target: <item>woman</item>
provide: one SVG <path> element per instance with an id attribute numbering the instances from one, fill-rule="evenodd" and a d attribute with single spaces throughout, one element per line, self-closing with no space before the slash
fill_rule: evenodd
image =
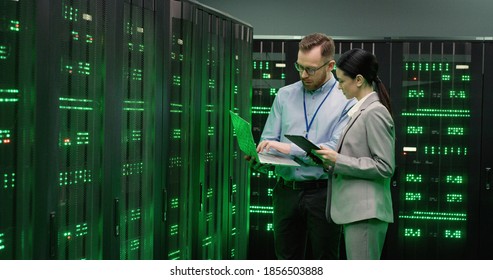
<path id="1" fill-rule="evenodd" d="M 348 99 L 355 98 L 359 101 L 348 112 L 350 120 L 340 138 L 336 151 L 322 146 L 321 150 L 314 151 L 323 161 L 324 166 L 332 175 L 329 180 L 328 199 L 326 214 L 328 219 L 343 225 L 347 259 L 380 259 L 381 254 L 388 226 L 393 220 L 393 214 L 390 187 L 390 180 L 395 170 L 395 138 L 394 123 L 392 118 L 389 94 L 378 76 L 378 62 L 373 54 L 361 49 L 352 49 L 341 56 L 337 64 L 336 72 L 339 82 L 339 87 Z"/>

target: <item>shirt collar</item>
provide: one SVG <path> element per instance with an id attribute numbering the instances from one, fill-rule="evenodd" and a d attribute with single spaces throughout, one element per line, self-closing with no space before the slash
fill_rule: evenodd
<path id="1" fill-rule="evenodd" d="M 336 81 L 334 76 L 333 74 L 331 79 L 330 79 L 322 85 L 322 86 L 315 90 L 311 91 L 306 90 L 306 93 L 313 94 L 324 92 L 332 87 L 332 86 Z"/>
<path id="2" fill-rule="evenodd" d="M 361 106 L 368 97 L 374 93 L 375 92 L 372 92 L 368 94 L 356 103 L 347 113 L 350 118 L 352 117 L 354 113 L 358 111 Z"/>

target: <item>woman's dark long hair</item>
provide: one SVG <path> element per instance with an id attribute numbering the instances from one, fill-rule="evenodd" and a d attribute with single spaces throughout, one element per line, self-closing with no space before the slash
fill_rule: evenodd
<path id="1" fill-rule="evenodd" d="M 371 53 L 362 49 L 354 48 L 342 54 L 337 63 L 336 67 L 345 72 L 346 75 L 354 79 L 358 74 L 362 75 L 367 82 L 373 86 L 379 97 L 381 102 L 387 109 L 392 116 L 390 96 L 385 86 L 378 76 L 378 70 L 379 66 L 376 57 Z"/>

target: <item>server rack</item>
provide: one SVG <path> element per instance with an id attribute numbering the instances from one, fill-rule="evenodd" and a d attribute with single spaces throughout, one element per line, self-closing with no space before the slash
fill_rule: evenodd
<path id="1" fill-rule="evenodd" d="M 0 259 L 214 259 L 245 258 L 248 232 L 242 224 L 247 222 L 244 207 L 248 207 L 247 187 L 238 190 L 235 186 L 246 186 L 246 162 L 238 160 L 228 111 L 234 106 L 243 112 L 248 111 L 252 30 L 250 26 L 213 9 L 191 1 L 133 1 L 117 0 L 97 1 L 89 0 L 79 1 L 67 0 L 30 2 L 32 1 L 1 1 L 0 32 L 0 61 L 2 75 L 0 79 L 0 172 L 2 179 L 0 215 Z"/>
<path id="2" fill-rule="evenodd" d="M 477 248 L 472 245 L 477 238 L 477 233 L 472 226 L 477 222 L 476 217 L 480 214 L 475 208 L 478 193 L 479 179 L 479 171 L 481 128 L 473 124 L 479 123 L 483 113 L 481 106 L 474 106 L 473 99 L 482 99 L 482 73 L 481 66 L 483 59 L 483 42 L 444 41 L 415 41 L 402 43 L 402 59 L 395 65 L 402 73 L 401 92 L 397 101 L 400 107 L 398 118 L 398 129 L 397 162 L 400 167 L 399 176 L 399 238 L 400 258 L 409 259 L 463 259 L 475 257 Z"/>
<path id="3" fill-rule="evenodd" d="M 228 159 L 229 171 L 227 175 L 229 193 L 224 198 L 227 211 L 223 211 L 223 216 L 228 215 L 223 219 L 228 222 L 223 224 L 227 246 L 226 244 L 223 254 L 225 259 L 246 259 L 248 252 L 249 223 L 250 193 L 250 178 L 248 170 L 248 164 L 245 160 L 237 142 L 235 134 L 230 119 L 226 117 L 226 123 L 230 130 L 225 132 L 229 136 L 227 139 L 229 146 Z M 231 95 L 232 93 L 230 108 L 236 113 L 242 116 L 250 117 L 251 102 L 252 94 L 252 73 L 251 69 L 253 36 L 253 29 L 248 25 L 242 22 L 236 21 L 232 21 L 232 43 L 231 66 L 228 70 L 231 81 Z"/>
<path id="4" fill-rule="evenodd" d="M 35 173 L 33 169 L 35 148 L 32 139 L 34 133 L 35 113 L 33 105 L 37 100 L 33 87 L 35 65 L 33 63 L 35 57 L 32 51 L 35 45 L 35 35 L 33 31 L 35 6 L 31 3 L 24 2 L 2 1 L 0 5 L 0 177 L 2 181 L 0 189 L 0 259 L 29 259 L 33 256 L 29 248 L 33 245 L 30 237 L 34 231 L 31 226 L 32 220 L 32 206 L 30 202 L 34 188 L 34 179 Z"/>
<path id="5" fill-rule="evenodd" d="M 236 214 L 232 204 L 233 190 L 233 183 L 245 185 L 242 180 L 233 179 L 233 164 L 231 157 L 233 134 L 229 117 L 229 110 L 236 106 L 245 112 L 250 103 L 235 104 L 233 91 L 236 85 L 241 94 L 250 94 L 242 81 L 248 81 L 249 73 L 244 72 L 240 80 L 233 80 L 231 70 L 234 60 L 239 60 L 235 72 L 244 71 L 244 64 L 250 59 L 248 52 L 251 48 L 251 27 L 225 16 L 221 13 L 210 8 L 191 1 L 171 1 L 171 29 L 173 40 L 171 50 L 171 73 L 173 80 L 170 97 L 169 124 L 172 135 L 169 166 L 166 185 L 167 203 L 167 231 L 169 243 L 167 257 L 171 259 L 215 259 L 246 258 L 236 252 L 246 252 L 246 241 L 231 243 L 231 236 L 236 234 L 241 225 L 234 228 L 233 218 Z M 243 42 L 244 53 L 237 53 L 234 43 Z M 236 166 L 246 172 L 246 164 L 242 163 Z M 243 200 L 246 194 L 242 189 L 238 199 Z M 246 239 L 245 229 L 242 233 L 241 238 Z M 236 34 L 241 27 L 243 34 Z"/>
<path id="6" fill-rule="evenodd" d="M 477 123 L 481 123 L 481 151 L 480 160 L 478 194 L 477 198 L 471 206 L 472 209 L 478 209 L 479 215 L 473 221 L 472 229 L 479 234 L 479 238 L 471 245 L 478 249 L 476 259 L 493 259 L 492 249 L 493 241 L 490 237 L 489 233 L 491 232 L 493 223 L 493 196 L 492 192 L 493 180 L 493 149 L 491 145 L 493 141 L 493 133 L 491 129 L 491 124 L 493 121 L 493 115 L 490 111 L 493 105 L 493 96 L 491 93 L 493 90 L 490 80 L 493 75 L 493 66 L 490 62 L 493 58 L 493 42 L 485 42 L 483 50 L 484 58 L 481 67 L 483 76 L 482 83 L 482 90 L 483 94 L 482 98 L 474 98 L 470 100 L 474 107 L 481 106 L 483 112 L 480 119 L 475 118 L 475 127 L 478 127 Z"/>

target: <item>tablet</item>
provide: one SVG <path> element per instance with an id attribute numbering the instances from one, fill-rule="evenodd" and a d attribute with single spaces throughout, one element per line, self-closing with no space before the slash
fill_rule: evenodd
<path id="1" fill-rule="evenodd" d="M 317 164 L 323 164 L 322 160 L 311 152 L 313 150 L 318 150 L 322 149 L 303 136 L 299 135 L 291 135 L 285 134 L 284 136 L 298 146 L 307 153 L 307 155 L 311 157 Z"/>

